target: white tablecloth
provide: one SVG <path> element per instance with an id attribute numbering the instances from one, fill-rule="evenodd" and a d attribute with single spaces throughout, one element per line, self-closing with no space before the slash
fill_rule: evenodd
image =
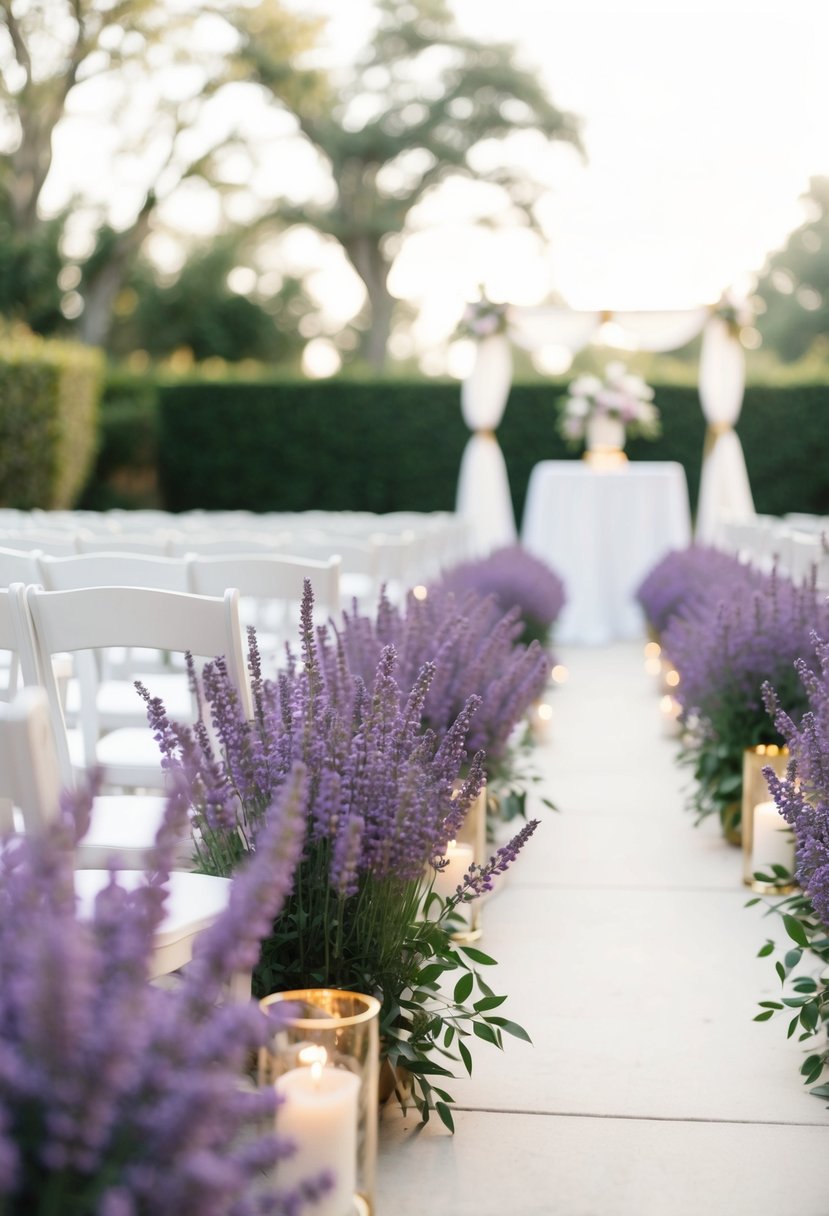
<path id="1" fill-rule="evenodd" d="M 602 645 L 614 640 L 631 639 L 644 635 L 644 616 L 633 596 L 644 575 L 671 549 L 687 547 L 691 539 L 690 510 L 684 468 L 675 462 L 629 462 L 615 469 L 599 470 L 579 460 L 542 462 L 534 467 L 529 483 L 522 528 L 522 544 L 545 561 L 565 580 L 567 602 L 555 630 L 555 640 L 562 644 Z"/>

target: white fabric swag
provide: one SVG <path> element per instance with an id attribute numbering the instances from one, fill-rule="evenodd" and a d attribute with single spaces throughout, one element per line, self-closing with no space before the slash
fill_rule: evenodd
<path id="1" fill-rule="evenodd" d="M 460 388 L 463 419 L 473 432 L 461 460 L 456 511 L 471 524 L 475 547 L 481 554 L 513 541 L 516 533 L 505 464 L 494 433 L 503 415 L 511 381 L 511 342 L 529 351 L 547 345 L 564 346 L 574 354 L 594 339 L 613 346 L 605 325 L 615 330 L 615 342 L 627 349 L 665 352 L 683 347 L 702 331 L 703 337 L 699 371 L 699 392 L 708 427 L 697 509 L 696 540 L 704 544 L 715 540 L 721 518 L 743 521 L 754 517 L 754 507 L 740 441 L 733 429 L 739 417 L 744 389 L 744 356 L 736 330 L 708 307 L 665 311 L 585 312 L 553 307 L 524 308 L 512 306 L 507 309 L 508 335 L 491 335 L 478 342 L 474 370 Z"/>

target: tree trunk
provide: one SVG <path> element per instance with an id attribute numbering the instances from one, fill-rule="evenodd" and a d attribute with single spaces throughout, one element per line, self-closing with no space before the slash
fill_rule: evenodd
<path id="1" fill-rule="evenodd" d="M 378 240 L 362 235 L 343 242 L 345 250 L 354 268 L 365 285 L 370 305 L 370 327 L 364 338 L 363 353 L 370 366 L 379 373 L 384 370 L 387 354 L 387 347 L 395 301 L 388 291 L 387 283 L 390 266 L 382 254 Z"/>
<path id="2" fill-rule="evenodd" d="M 78 335 L 81 341 L 88 345 L 107 347 L 112 324 L 114 306 L 131 263 L 136 256 L 149 231 L 151 216 L 157 201 L 152 190 L 146 197 L 139 213 L 131 227 L 120 233 L 112 248 L 110 255 L 89 281 L 84 290 L 84 309 L 78 321 Z"/>

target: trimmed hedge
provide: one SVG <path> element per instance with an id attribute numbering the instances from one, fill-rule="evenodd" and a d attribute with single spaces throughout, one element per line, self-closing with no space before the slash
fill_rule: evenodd
<path id="1" fill-rule="evenodd" d="M 73 507 L 88 477 L 94 457 L 97 438 L 97 406 L 103 380 L 104 362 L 100 352 L 76 344 L 43 340 L 27 335 L 0 340 L 0 505 L 26 509 L 35 507 L 61 509 Z"/>
<path id="2" fill-rule="evenodd" d="M 248 508 L 263 510 L 345 509 L 378 511 L 452 509 L 460 461 L 468 435 L 460 414 L 458 385 L 444 382 L 188 382 L 159 386 L 157 415 L 149 378 L 127 384 L 115 382 L 103 410 L 104 439 L 97 483 L 87 492 L 101 497 L 100 484 L 116 475 L 133 452 L 133 468 L 146 470 L 157 440 L 161 502 L 171 510 Z M 739 428 L 758 512 L 776 514 L 797 510 L 829 514 L 829 385 L 808 385 L 748 386 Z M 521 520 L 529 475 L 538 460 L 576 458 L 557 434 L 555 399 L 565 391 L 565 381 L 514 385 L 498 436 L 507 464 L 517 521 Z M 690 386 L 657 385 L 655 397 L 663 416 L 663 434 L 657 441 L 633 440 L 627 447 L 632 460 L 679 460 L 686 469 L 692 505 L 697 499 L 705 427 L 696 390 Z"/>

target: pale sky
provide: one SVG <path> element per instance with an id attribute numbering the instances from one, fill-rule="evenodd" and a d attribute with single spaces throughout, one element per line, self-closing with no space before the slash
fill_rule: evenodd
<path id="1" fill-rule="evenodd" d="M 608 0 L 507 0 L 450 0 L 460 25 L 473 35 L 516 42 L 527 65 L 540 70 L 555 103 L 582 116 L 586 164 L 562 144 L 542 163 L 529 151 L 550 190 L 542 209 L 544 240 L 519 230 L 499 236 L 468 227 L 466 189 L 451 191 L 416 217 L 421 232 L 405 246 L 392 279 L 392 290 L 421 304 L 418 345 L 437 343 L 482 282 L 490 295 L 518 304 L 542 302 L 556 292 L 575 308 L 677 308 L 715 301 L 726 287 L 740 287 L 804 216 L 797 199 L 807 188 L 809 175 L 829 174 L 828 82 L 829 2 L 798 0 L 763 5 L 744 0 L 701 0 L 692 7 L 670 3 L 626 5 Z M 301 10 L 330 14 L 330 61 L 346 61 L 369 36 L 369 0 L 294 0 Z M 317 289 L 345 314 L 359 304 L 360 292 L 342 258 L 324 259 L 306 235 L 292 250 L 297 266 L 305 259 L 318 263 Z M 291 181 L 295 193 L 318 176 L 311 157 L 283 152 L 269 159 L 274 180 Z M 207 231 L 215 216 L 190 193 L 166 218 Z M 106 152 L 87 138 L 83 178 L 109 188 L 108 176 L 88 158 Z M 72 140 L 66 137 L 55 165 L 68 181 L 72 171 Z M 285 140 L 278 123 L 262 129 L 263 139 Z"/>

